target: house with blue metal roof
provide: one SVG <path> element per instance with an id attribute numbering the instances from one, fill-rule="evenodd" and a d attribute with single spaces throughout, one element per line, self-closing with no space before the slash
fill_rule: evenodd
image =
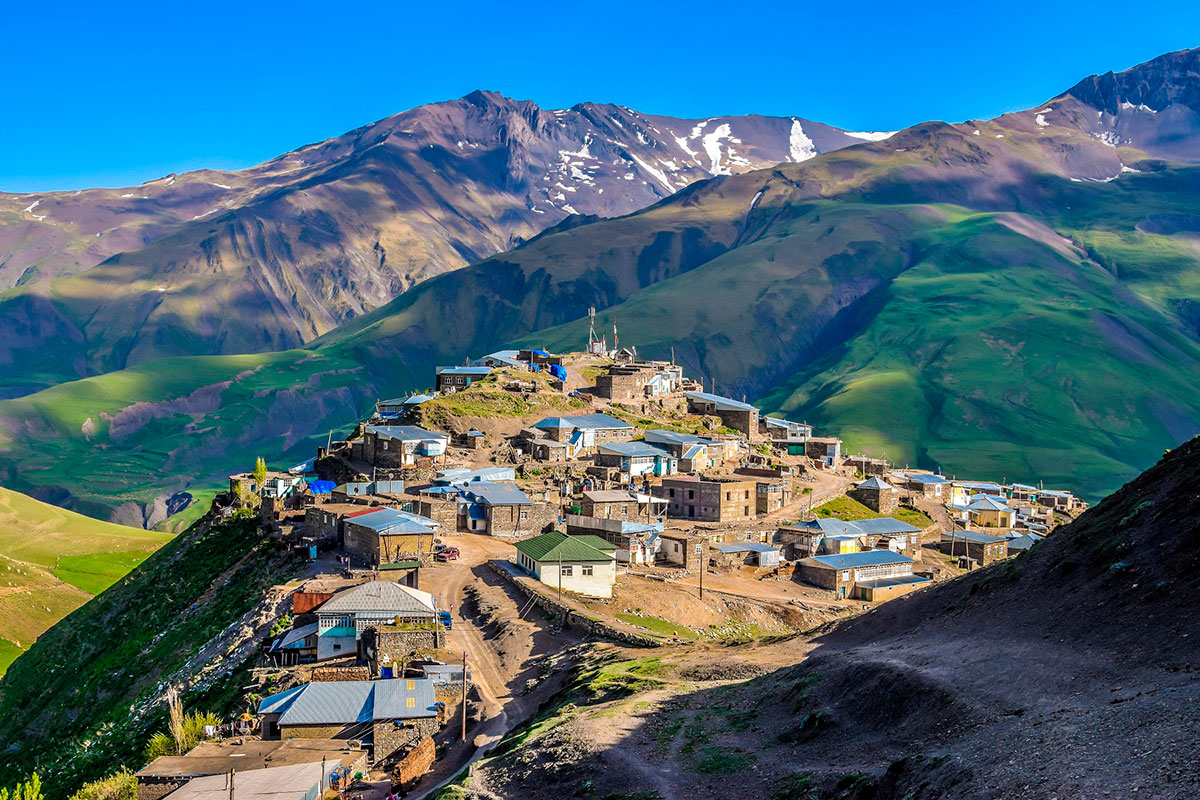
<path id="1" fill-rule="evenodd" d="M 519 351 L 514 349 L 509 350 L 500 350 L 472 360 L 468 363 L 470 367 L 497 367 L 526 368 L 528 365 L 519 360 Z"/>
<path id="2" fill-rule="evenodd" d="M 437 603 L 432 594 L 396 582 L 377 580 L 344 590 L 336 594 L 316 610 L 318 625 L 317 660 L 358 655 L 363 634 L 367 629 L 399 624 L 422 629 L 440 645 L 440 631 L 437 626 Z"/>
<path id="3" fill-rule="evenodd" d="M 748 541 L 732 543 L 719 543 L 712 546 L 717 562 L 724 562 L 730 565 L 744 564 L 762 567 L 776 567 L 781 563 L 782 555 L 779 550 L 765 543 Z"/>
<path id="4" fill-rule="evenodd" d="M 597 445 L 631 440 L 636 432 L 635 426 L 607 414 L 593 413 L 564 417 L 550 417 L 540 420 L 522 433 L 522 438 L 527 440 L 526 448 L 540 460 L 562 460 L 592 453 Z"/>
<path id="5" fill-rule="evenodd" d="M 841 599 L 855 598 L 873 601 L 888 599 L 929 583 L 929 579 L 913 574 L 913 558 L 888 550 L 868 550 L 854 553 L 815 556 L 799 560 L 797 573 L 801 580 L 831 591 Z"/>
<path id="6" fill-rule="evenodd" d="M 725 397 L 705 392 L 690 391 L 684 393 L 687 400 L 688 413 L 715 416 L 720 418 L 723 425 L 738 431 L 750 438 L 759 435 L 759 410 L 750 404 Z"/>
<path id="7" fill-rule="evenodd" d="M 397 468 L 416 466 L 421 459 L 435 459 L 445 454 L 450 439 L 449 435 L 409 425 L 366 425 L 363 430 L 363 438 L 352 443 L 352 456 L 374 466 Z"/>
<path id="8" fill-rule="evenodd" d="M 438 710 L 433 681 L 429 678 L 397 678 L 381 680 L 313 682 L 262 699 L 258 709 L 264 739 L 355 739 L 371 746 L 371 762 L 376 763 L 400 754 L 414 743 L 438 731 Z"/>
<path id="9" fill-rule="evenodd" d="M 644 441 L 631 441 L 598 445 L 594 463 L 598 466 L 618 468 L 627 482 L 646 475 L 664 476 L 675 474 L 678 470 L 678 460 L 667 450 Z"/>
<path id="10" fill-rule="evenodd" d="M 460 529 L 506 537 L 518 537 L 541 532 L 552 526 L 559 518 L 560 506 L 543 503 L 535 504 L 528 495 L 511 482 L 473 481 L 459 486 L 459 513 L 461 522 Z"/>
<path id="11" fill-rule="evenodd" d="M 343 550 L 350 559 L 352 567 L 377 567 L 415 561 L 417 565 L 427 565 L 432 562 L 435 537 L 440 528 L 439 523 L 426 517 L 393 508 L 372 508 L 346 514 L 343 518 Z"/>

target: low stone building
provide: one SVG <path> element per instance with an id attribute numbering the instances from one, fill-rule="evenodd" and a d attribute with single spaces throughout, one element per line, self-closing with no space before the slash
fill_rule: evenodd
<path id="1" fill-rule="evenodd" d="M 429 431 L 416 426 L 369 425 L 364 428 L 362 439 L 353 443 L 351 448 L 352 456 L 373 466 L 389 468 L 423 467 L 423 461 L 432 466 L 434 460 L 445 454 L 450 438 L 447 434 Z"/>
<path id="2" fill-rule="evenodd" d="M 671 453 L 664 449 L 643 441 L 630 441 L 598 445 L 595 460 L 596 465 L 616 468 L 630 481 L 646 475 L 662 476 L 675 474 L 678 470 L 678 461 Z"/>
<path id="3" fill-rule="evenodd" d="M 667 504 L 663 499 L 643 494 L 637 494 L 624 490 L 593 490 L 583 492 L 580 501 L 580 513 L 585 516 L 608 519 L 619 519 L 644 522 L 651 522 L 662 518 L 665 514 Z"/>
<path id="4" fill-rule="evenodd" d="M 752 479 L 708 478 L 696 476 L 678 476 L 663 479 L 661 484 L 651 488 L 653 496 L 667 500 L 667 516 L 697 521 L 726 522 L 750 519 L 757 515 L 757 481 Z"/>
<path id="5" fill-rule="evenodd" d="M 716 416 L 720 418 L 724 426 L 738 431 L 753 441 L 762 437 L 759 432 L 759 410 L 750 404 L 706 392 L 685 392 L 689 413 Z"/>
<path id="6" fill-rule="evenodd" d="M 884 514 L 894 512 L 899 505 L 898 493 L 896 489 L 879 477 L 873 477 L 857 485 L 849 494 L 854 499 L 873 511 Z"/>
<path id="7" fill-rule="evenodd" d="M 677 566 L 689 571 L 697 570 L 707 563 L 708 553 L 710 545 L 707 539 L 677 531 L 666 530 L 660 536 L 662 541 L 658 554 L 658 560 L 669 565 Z"/>
<path id="8" fill-rule="evenodd" d="M 1005 538 L 974 531 L 952 531 L 942 533 L 938 548 L 946 554 L 959 557 L 966 556 L 982 567 L 1008 556 L 1008 546 Z"/>
<path id="9" fill-rule="evenodd" d="M 464 390 L 473 383 L 489 376 L 492 371 L 492 367 L 486 366 L 462 366 L 458 367 L 435 367 L 436 377 L 436 391 L 443 393 Z"/>
<path id="10" fill-rule="evenodd" d="M 739 566 L 744 564 L 764 568 L 780 566 L 782 556 L 779 550 L 764 543 L 747 541 L 735 543 L 720 543 L 712 546 L 712 559 L 722 566 Z"/>
<path id="11" fill-rule="evenodd" d="M 474 481 L 461 487 L 459 501 L 460 529 L 511 538 L 519 538 L 544 531 L 559 519 L 560 509 L 558 505 L 546 503 L 535 503 L 522 491 L 513 484 L 484 481 Z"/>
<path id="12" fill-rule="evenodd" d="M 401 678 L 385 680 L 310 683 L 264 698 L 258 708 L 264 739 L 354 739 L 372 742 L 371 762 L 375 764 L 402 757 L 425 738 L 434 735 L 441 725 L 432 680 L 419 678 Z"/>
<path id="13" fill-rule="evenodd" d="M 438 611 L 435 599 L 430 593 L 390 581 L 376 580 L 340 592 L 316 610 L 318 625 L 318 660 L 350 655 L 361 656 L 359 644 L 366 629 L 394 625 L 423 630 L 431 629 L 440 632 L 436 625 Z"/>
<path id="14" fill-rule="evenodd" d="M 353 565 L 360 564 L 371 567 L 415 560 L 424 565 L 431 564 L 435 537 L 439 529 L 438 523 L 432 519 L 390 508 L 372 508 L 346 514 L 343 518 L 343 549 Z"/>
<path id="15" fill-rule="evenodd" d="M 833 592 L 840 598 L 858 598 L 868 600 L 883 599 L 901 594 L 929 583 L 929 579 L 913 575 L 913 558 L 886 550 L 870 550 L 848 554 L 816 556 L 802 559 L 798 564 L 797 575 L 801 580 Z"/>
<path id="16" fill-rule="evenodd" d="M 603 539 L 616 547 L 616 558 L 619 563 L 634 564 L 654 564 L 661 542 L 660 537 L 664 529 L 663 522 L 653 522 L 649 523 L 622 519 L 612 519 L 581 515 L 568 514 L 566 523 L 567 535 L 592 535 Z"/>

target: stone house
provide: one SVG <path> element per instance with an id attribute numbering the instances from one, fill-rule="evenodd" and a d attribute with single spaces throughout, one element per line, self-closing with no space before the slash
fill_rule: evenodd
<path id="1" fill-rule="evenodd" d="M 756 484 L 756 510 L 758 515 L 764 515 L 780 510 L 791 501 L 790 481 L 776 480 L 765 480 L 759 479 Z"/>
<path id="2" fill-rule="evenodd" d="M 842 441 L 836 437 L 810 437 L 803 445 L 804 454 L 814 461 L 826 466 L 836 467 L 842 464 Z M 789 445 L 789 454 L 792 454 L 792 449 Z"/>
<path id="3" fill-rule="evenodd" d="M 527 494 L 511 483 L 484 481 L 473 481 L 459 488 L 459 529 L 506 537 L 520 537 L 542 532 L 559 519 L 560 507 L 546 503 L 534 503 Z"/>
<path id="4" fill-rule="evenodd" d="M 798 444 L 802 445 L 807 439 L 813 435 L 813 427 L 805 423 L 797 423 L 780 418 L 761 416 L 759 426 L 759 430 L 773 445 L 782 447 Z"/>
<path id="5" fill-rule="evenodd" d="M 612 588 L 616 579 L 616 546 L 596 536 L 586 535 L 573 536 L 557 531 L 548 532 L 516 543 L 517 554 L 516 563 L 542 583 L 556 590 L 560 589 L 594 597 L 607 598 L 612 596 Z"/>
<path id="6" fill-rule="evenodd" d="M 441 725 L 432 680 L 425 678 L 401 678 L 386 680 L 318 682 L 310 683 L 264 698 L 258 708 L 264 739 L 329 739 L 370 741 L 372 765 L 402 756 L 424 738 L 435 734 Z"/>
<path id="7" fill-rule="evenodd" d="M 947 493 L 946 488 L 949 482 L 944 477 L 926 473 L 908 473 L 894 480 L 900 481 L 902 486 L 910 491 L 929 499 L 942 500 Z"/>
<path id="8" fill-rule="evenodd" d="M 738 431 L 751 440 L 759 438 L 759 410 L 752 405 L 725 397 L 705 392 L 686 392 L 688 413 L 715 416 L 720 418 L 724 426 Z"/>
<path id="9" fill-rule="evenodd" d="M 389 468 L 421 467 L 423 459 L 431 465 L 432 460 L 445 454 L 450 438 L 447 434 L 429 431 L 416 426 L 376 425 L 366 425 L 362 439 L 354 442 L 351 447 L 353 457 L 374 466 Z"/>
<path id="10" fill-rule="evenodd" d="M 713 559 L 719 566 L 735 567 L 743 564 L 765 568 L 780 566 L 782 554 L 779 550 L 764 543 L 747 541 L 734 543 L 719 543 L 712 546 Z"/>
<path id="11" fill-rule="evenodd" d="M 840 598 L 859 598 L 871 601 L 899 595 L 928 583 L 929 579 L 913 575 L 913 558 L 887 550 L 869 550 L 847 554 L 814 556 L 802 559 L 798 564 L 797 575 L 801 580 L 833 592 Z"/>
<path id="12" fill-rule="evenodd" d="M 696 473 L 719 467 L 724 461 L 737 457 L 737 441 L 722 439 L 711 439 L 690 434 L 666 430 L 652 429 L 645 432 L 645 442 L 669 451 L 679 462 L 679 471 L 687 473 Z"/>
<path id="13" fill-rule="evenodd" d="M 390 625 L 403 625 L 415 630 L 437 629 L 438 609 L 433 595 L 398 583 L 380 580 L 366 583 L 338 593 L 316 610 L 318 625 L 318 660 L 360 654 L 359 643 L 365 630 Z"/>
<path id="14" fill-rule="evenodd" d="M 391 508 L 373 508 L 346 514 L 343 518 L 343 550 L 351 559 L 352 566 L 358 563 L 371 567 L 415 560 L 424 565 L 431 563 L 435 536 L 439 529 L 438 523 L 432 519 Z"/>
<path id="15" fill-rule="evenodd" d="M 666 502 L 660 498 L 644 494 L 637 494 L 624 490 L 594 490 L 582 492 L 580 503 L 580 513 L 585 516 L 608 519 L 620 519 L 633 521 L 648 522 L 660 519 L 666 514 Z"/>
<path id="16" fill-rule="evenodd" d="M 436 382 L 435 387 L 437 392 L 442 393 L 464 390 L 474 382 L 487 377 L 493 369 L 487 366 L 461 366 L 459 367 L 439 367 L 435 368 L 436 376 Z"/>
<path id="17" fill-rule="evenodd" d="M 884 514 L 894 512 L 898 506 L 898 491 L 877 475 L 861 483 L 848 493 L 851 497 L 873 511 Z"/>
<path id="18" fill-rule="evenodd" d="M 557 442 L 570 443 L 575 447 L 572 457 L 588 452 L 598 445 L 632 440 L 637 430 L 630 424 L 607 414 L 594 413 L 565 417 L 548 417 L 532 425 L 532 429 L 540 433 L 543 437 Z"/>
<path id="19" fill-rule="evenodd" d="M 718 522 L 730 522 L 754 518 L 757 514 L 757 481 L 752 479 L 708 478 L 697 476 L 676 476 L 663 479 L 660 485 L 653 486 L 651 490 L 653 495 L 667 500 L 667 516 L 697 521 Z"/>
<path id="20" fill-rule="evenodd" d="M 677 531 L 666 530 L 660 535 L 661 543 L 658 554 L 659 561 L 691 571 L 701 568 L 706 563 L 708 551 L 710 546 L 707 539 Z"/>
<path id="21" fill-rule="evenodd" d="M 966 556 L 983 566 L 1008 557 L 1008 546 L 1005 538 L 967 530 L 969 531 L 952 531 L 942 533 L 938 549 L 952 556 Z"/>

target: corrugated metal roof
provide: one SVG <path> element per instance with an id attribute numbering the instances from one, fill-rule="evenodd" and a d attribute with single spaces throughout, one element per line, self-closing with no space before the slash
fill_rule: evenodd
<path id="1" fill-rule="evenodd" d="M 887 483 L 880 478 L 875 476 L 859 484 L 856 488 L 863 489 L 872 489 L 883 490 L 892 489 L 891 485 Z"/>
<path id="2" fill-rule="evenodd" d="M 380 533 L 427 533 L 439 526 L 438 522 L 425 517 L 391 508 L 381 508 L 371 513 L 351 517 L 347 516 L 346 521 L 350 524 L 368 528 Z"/>
<path id="3" fill-rule="evenodd" d="M 517 550 L 537 562 L 547 562 L 561 560 L 565 562 L 593 562 L 611 560 L 616 546 L 593 535 L 579 535 L 571 536 L 558 531 L 551 531 L 541 535 L 517 542 L 515 546 Z"/>
<path id="4" fill-rule="evenodd" d="M 444 374 L 455 375 L 478 376 L 487 376 L 493 369 L 487 366 L 457 366 L 459 367 L 440 368 L 436 371 L 438 375 Z"/>
<path id="5" fill-rule="evenodd" d="M 337 593 L 316 612 L 321 615 L 344 614 L 358 612 L 382 612 L 400 614 L 422 613 L 435 614 L 437 609 L 433 594 L 389 581 L 373 581 Z"/>
<path id="6" fill-rule="evenodd" d="M 923 484 L 937 484 L 946 483 L 947 481 L 944 477 L 931 474 L 911 474 L 906 477 L 910 481 Z"/>
<path id="7" fill-rule="evenodd" d="M 474 481 L 465 485 L 462 490 L 463 494 L 476 501 L 485 505 L 496 506 L 521 505 L 532 505 L 530 498 L 522 491 L 513 484 L 487 481 Z"/>
<path id="8" fill-rule="evenodd" d="M 600 502 L 604 503 L 613 502 L 636 502 L 637 498 L 628 491 L 620 490 L 599 490 L 595 491 L 586 491 L 582 493 L 582 496 L 594 502 Z"/>
<path id="9" fill-rule="evenodd" d="M 983 544 L 988 544 L 1006 541 L 1002 538 L 975 531 L 954 531 L 942 533 L 942 540 L 947 542 L 955 540 Z"/>
<path id="10" fill-rule="evenodd" d="M 364 428 L 365 432 L 373 433 L 379 436 L 400 441 L 448 441 L 449 437 L 447 434 L 429 431 L 417 426 L 368 425 Z"/>
<path id="11" fill-rule="evenodd" d="M 660 429 L 652 429 L 646 431 L 645 437 L 646 441 L 680 445 L 712 445 L 715 441 L 692 434 Z"/>
<path id="12" fill-rule="evenodd" d="M 633 442 L 620 442 L 598 446 L 599 452 L 626 457 L 647 457 L 672 458 L 671 452 L 643 441 L 635 441 Z"/>
<path id="13" fill-rule="evenodd" d="M 236 797 L 240 800 L 313 800 L 321 795 L 321 786 L 326 785 L 330 775 L 342 765 L 342 758 L 332 758 L 320 763 L 296 764 L 238 771 L 236 781 Z M 235 793 L 230 789 L 230 778 L 227 773 L 217 774 L 193 778 L 171 793 L 171 797 L 180 800 L 226 800 Z M 352 763 L 355 756 L 346 755 L 347 764 Z"/>
<path id="14" fill-rule="evenodd" d="M 752 542 L 742 542 L 740 543 L 716 544 L 715 548 L 721 552 L 726 553 L 757 552 L 761 553 L 766 552 L 779 552 L 776 548 L 764 543 Z"/>
<path id="15" fill-rule="evenodd" d="M 967 507 L 970 510 L 975 511 L 990 510 L 1011 512 L 1012 510 L 1005 502 L 991 495 L 974 495 Z"/>
<path id="16" fill-rule="evenodd" d="M 907 556 L 886 550 L 871 550 L 857 553 L 817 556 L 806 559 L 803 562 L 816 562 L 820 565 L 834 569 L 846 569 L 894 564 L 910 563 L 914 560 Z"/>
<path id="17" fill-rule="evenodd" d="M 531 427 L 542 429 L 576 428 L 585 429 L 612 429 L 619 430 L 630 429 L 634 426 L 622 420 L 602 413 L 594 413 L 565 417 L 548 417 L 536 423 Z"/>
<path id="18" fill-rule="evenodd" d="M 427 678 L 413 679 L 402 678 L 386 680 L 314 682 L 265 699 L 260 703 L 259 714 L 281 713 L 279 725 L 343 725 L 370 722 L 380 720 L 421 718 L 436 716 L 433 682 Z"/>
<path id="19" fill-rule="evenodd" d="M 685 396 L 689 398 L 710 402 L 716 405 L 719 410 L 757 410 L 756 407 L 744 402 L 733 400 L 735 399 L 704 392 L 685 392 Z"/>

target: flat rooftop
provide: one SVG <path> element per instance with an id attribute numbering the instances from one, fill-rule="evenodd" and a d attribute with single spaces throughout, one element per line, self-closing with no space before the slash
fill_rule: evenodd
<path id="1" fill-rule="evenodd" d="M 240 745 L 231 740 L 224 742 L 205 742 L 182 756 L 160 756 L 136 774 L 141 777 L 205 776 L 228 773 L 231 768 L 239 772 L 299 764 L 319 763 L 323 758 L 330 760 L 340 759 L 345 765 L 358 758 L 362 751 L 349 749 L 347 740 L 298 739 L 276 740 L 243 739 Z"/>

